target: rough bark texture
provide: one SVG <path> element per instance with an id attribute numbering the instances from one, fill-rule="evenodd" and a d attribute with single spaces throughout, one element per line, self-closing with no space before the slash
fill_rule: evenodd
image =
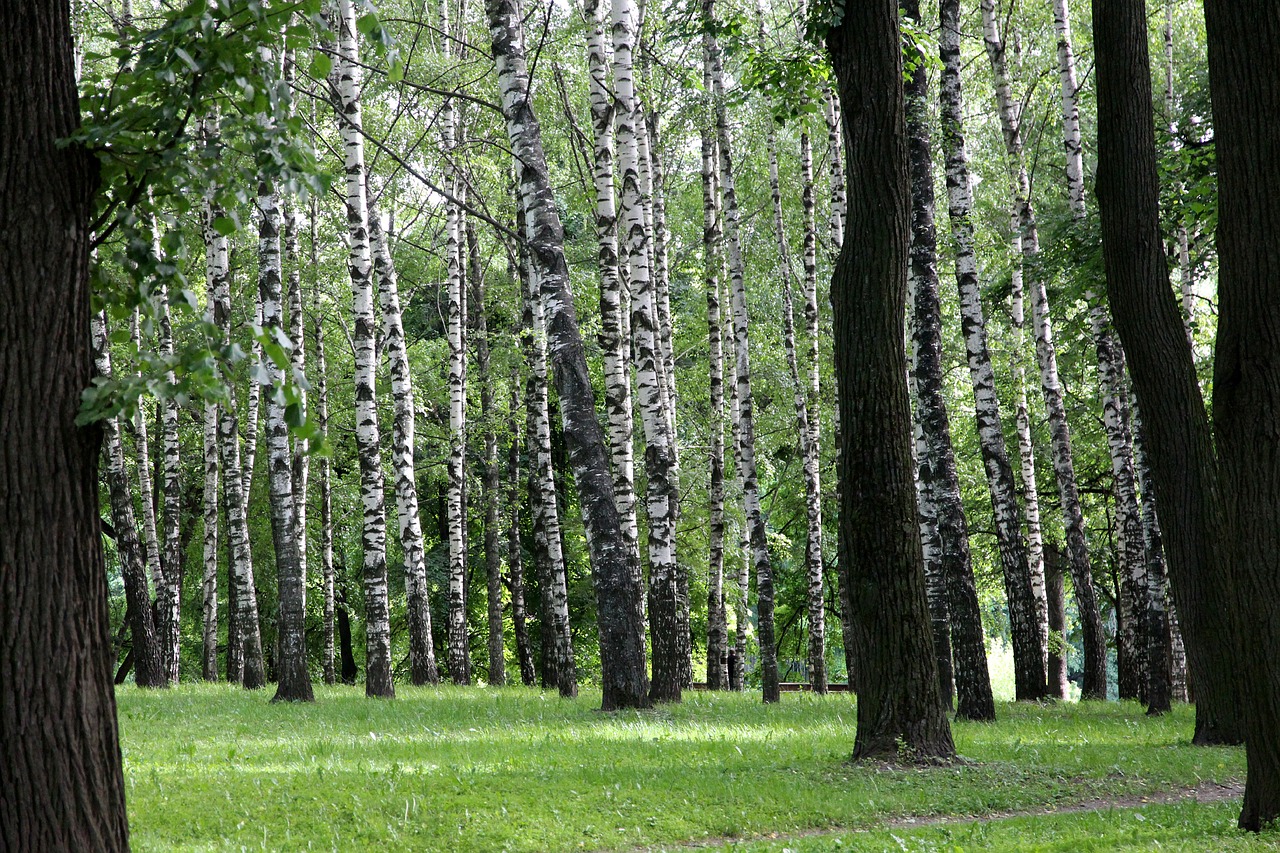
<path id="1" fill-rule="evenodd" d="M 1274 159 L 1280 143 L 1280 128 L 1274 119 L 1280 106 L 1280 6 L 1261 0 L 1207 0 L 1205 10 L 1218 175 L 1219 326 L 1215 352 L 1213 398 L 1214 435 L 1219 455 L 1224 524 L 1220 541 L 1240 605 L 1236 630 L 1244 652 L 1240 664 L 1248 773 L 1240 827 L 1256 831 L 1280 819 L 1280 668 L 1274 655 L 1280 640 L 1280 420 L 1280 293 L 1275 276 L 1280 264 L 1280 248 L 1274 239 L 1280 226 L 1280 164 Z"/>
<path id="2" fill-rule="evenodd" d="M 898 6 L 895 0 L 848 5 L 843 19 L 827 38 L 843 114 L 848 154 L 848 215 L 845 242 L 833 276 L 832 292 L 842 432 L 840 533 L 850 562 L 841 567 L 848 575 L 859 670 L 855 759 L 949 760 L 956 754 L 940 692 L 931 639 L 911 463 L 910 412 L 903 345 L 907 258 L 910 235 L 910 191 Z"/>
<path id="3" fill-rule="evenodd" d="M 75 426 L 82 390 L 89 385 L 92 367 L 89 317 L 88 224 L 97 178 L 94 160 L 80 148 L 58 145 L 79 125 L 68 5 L 7 2 L 0 6 L 0 49 L 14 63 L 0 97 L 0 397 L 5 401 L 0 416 L 0 684 L 0 763 L 6 778 L 0 786 L 0 849 L 127 851 L 128 831 L 111 677 L 109 622 L 98 503 L 99 428 Z"/>
<path id="4" fill-rule="evenodd" d="M 1142 489 L 1143 541 L 1146 564 L 1147 600 L 1141 603 L 1146 607 L 1146 635 L 1136 639 L 1146 647 L 1146 696 L 1149 715 L 1158 715 L 1170 711 L 1173 697 L 1172 648 L 1172 633 L 1170 620 L 1167 569 L 1163 552 L 1162 536 L 1151 481 L 1150 469 L 1141 436 L 1142 432 L 1140 418 L 1134 417 L 1134 458 L 1138 480 Z"/>
<path id="5" fill-rule="evenodd" d="M 1068 697 L 1067 645 L 1064 632 L 1066 624 L 1064 579 L 1064 556 L 1057 544 L 1049 543 L 1045 549 L 1045 567 L 1048 629 L 1049 643 L 1047 650 L 1047 695 L 1060 700 Z"/>
<path id="6" fill-rule="evenodd" d="M 565 258 L 563 230 L 552 195 L 538 120 L 532 109 L 521 22 L 513 0 L 485 0 L 509 140 L 515 155 L 531 265 L 546 314 L 546 327 L 566 442 L 582 509 L 597 599 L 602 671 L 602 705 L 605 710 L 649 705 L 640 586 L 634 576 L 613 490 L 603 432 L 596 417 L 594 394 L 575 314 Z"/>
<path id="7" fill-rule="evenodd" d="M 1143 413 L 1144 437 L 1159 507 L 1173 596 L 1186 645 L 1190 675 L 1196 686 L 1196 744 L 1239 743 L 1244 736 L 1236 680 L 1237 652 L 1231 640 L 1231 617 L 1236 605 L 1230 577 L 1219 566 L 1222 526 L 1213 442 L 1179 308 L 1171 290 L 1159 222 L 1159 192 L 1144 3 L 1140 0 L 1096 0 L 1093 8 L 1099 124 L 1099 162 L 1096 188 L 1102 221 L 1104 259 L 1113 318 L 1128 356 L 1134 389 Z"/>
<path id="8" fill-rule="evenodd" d="M 962 719 L 991 720 L 995 717 L 980 610 L 970 556 L 968 534 L 943 387 L 942 324 L 936 256 L 935 200 L 927 105 L 928 89 L 924 55 L 919 55 L 907 86 L 906 122 L 911 171 L 912 203 L 908 283 L 911 317 L 912 384 L 916 400 L 918 425 L 924 440 L 918 468 L 925 502 L 932 505 L 936 545 L 925 541 L 926 575 L 935 574 L 939 582 L 930 581 L 931 613 L 945 612 L 950 616 L 946 631 L 950 652 L 946 673 L 939 676 L 945 699 L 951 699 L 949 678 L 954 671 L 957 716 Z M 920 21 L 918 0 L 908 0 L 902 6 L 909 19 Z M 933 606 L 934 587 L 940 587 L 945 608 Z M 941 632 L 935 627 L 935 645 Z"/>
<path id="9" fill-rule="evenodd" d="M 946 166 L 950 230 L 955 256 L 955 274 L 961 302 L 961 320 L 974 396 L 980 446 L 992 504 L 1010 621 L 1015 667 L 1015 691 L 1018 701 L 1034 701 L 1043 697 L 1045 689 L 1045 648 L 1039 622 L 1026 545 L 1022 535 L 1023 513 L 1017 501 L 1013 472 L 1005 445 L 982 309 L 972 216 L 973 202 L 963 128 L 963 99 L 961 81 L 959 0 L 942 0 L 940 52 L 943 65 L 941 85 L 942 132 Z"/>

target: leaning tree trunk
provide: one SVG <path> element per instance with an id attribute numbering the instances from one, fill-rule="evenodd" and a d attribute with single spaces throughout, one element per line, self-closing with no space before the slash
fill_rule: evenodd
<path id="1" fill-rule="evenodd" d="M 644 634 L 640 585 L 634 575 L 613 492 L 604 435 L 595 414 L 594 394 L 575 314 L 565 258 L 563 231 L 552 195 L 538 120 L 532 108 L 522 26 L 513 0 L 485 0 L 508 135 L 515 156 L 533 278 L 546 313 L 545 323 L 566 439 L 583 514 L 596 589 L 601 653 L 604 710 L 648 705 Z"/>
<path id="2" fill-rule="evenodd" d="M 0 379 L 4 402 L 4 425 L 0 435 L 0 607 L 0 684 L 0 765 L 6 769 L 0 799 L 0 849 L 127 851 L 129 833 L 109 657 L 109 619 L 98 500 L 99 429 L 76 425 L 82 394 L 91 379 L 89 248 L 98 163 L 81 146 L 62 143 L 77 130 L 79 114 L 68 3 L 6 4 L 0 50 L 13 64 L 0 96 L 0 206 L 7 214 L 0 236 Z"/>
<path id="3" fill-rule="evenodd" d="M 394 410 L 392 447 L 398 527 L 405 563 L 411 680 L 414 685 L 435 684 L 439 679 L 433 642 L 423 539 L 418 503 L 417 483 L 414 460 L 415 412 L 412 379 L 407 353 L 396 271 L 378 211 L 371 206 L 369 224 L 374 253 L 374 269 L 377 279 L 383 331 L 383 349 L 388 359 Z"/>
<path id="4" fill-rule="evenodd" d="M 729 389 L 728 413 L 730 426 L 732 452 L 738 477 L 736 481 L 739 488 L 739 505 L 743 512 L 743 519 L 736 524 L 735 537 L 738 567 L 735 580 L 737 591 L 734 602 L 735 626 L 734 646 L 728 675 L 731 691 L 741 691 L 745 689 L 745 675 L 747 640 L 747 633 L 750 627 L 749 614 L 750 572 L 751 567 L 750 546 L 745 523 L 745 503 L 742 499 L 740 474 L 742 470 L 741 455 L 740 409 L 738 399 L 738 384 L 736 380 L 736 349 L 731 327 L 725 330 L 724 346 L 727 350 L 727 382 Z"/>
<path id="5" fill-rule="evenodd" d="M 949 636 L 954 668 L 958 718 L 991 721 L 995 715 L 981 616 L 970 555 L 967 522 L 964 510 L 944 394 L 942 356 L 942 323 L 936 255 L 935 203 L 930 135 L 927 122 L 928 87 L 923 54 L 919 54 L 908 84 L 906 120 L 912 184 L 911 240 L 908 275 L 908 292 L 911 296 L 911 332 L 912 376 L 920 431 L 924 438 L 919 471 L 933 508 L 937 539 L 935 573 L 940 577 L 949 618 Z M 903 5 L 909 18 L 920 21 L 918 0 L 909 0 Z M 943 683 L 944 694 L 950 685 Z"/>
<path id="6" fill-rule="evenodd" d="M 1045 648 L 1040 628 L 1026 545 L 1022 537 L 1023 514 L 1017 500 L 1013 472 L 1007 454 L 983 316 L 972 216 L 973 202 L 963 125 L 959 0 L 942 0 L 940 52 L 943 65 L 941 84 L 942 137 L 945 155 L 950 231 L 955 253 L 955 274 L 960 297 L 961 323 L 973 389 L 979 441 L 991 499 L 1008 608 L 1015 667 L 1015 696 L 1020 701 L 1037 701 L 1045 695 Z"/>
<path id="7" fill-rule="evenodd" d="M 619 259 L 614 174 L 614 98 L 609 82 L 609 60 L 605 34 L 605 7 L 602 0 L 584 0 L 584 15 L 587 25 L 589 89 L 593 136 L 594 221 L 598 246 L 598 263 L 600 274 L 601 347 L 603 351 L 605 404 L 616 502 L 637 583 L 641 583 L 641 574 L 634 474 L 632 394 L 630 376 L 630 338 L 624 333 L 623 282 Z"/>
<path id="8" fill-rule="evenodd" d="M 757 621 L 763 701 L 776 703 L 780 698 L 774 619 L 774 592 L 773 575 L 768 548 L 767 531 L 760 498 L 755 453 L 755 433 L 750 361 L 749 320 L 745 282 L 745 267 L 740 238 L 740 214 L 737 198 L 720 48 L 713 38 L 711 54 L 713 94 L 716 105 L 716 125 L 720 162 L 720 173 L 725 215 L 724 220 L 730 278 L 730 288 L 734 325 L 739 442 L 738 459 L 751 561 L 757 580 Z M 714 0 L 702 0 L 703 20 L 709 28 L 714 22 Z"/>
<path id="9" fill-rule="evenodd" d="M 384 481 L 381 460 L 375 392 L 376 359 L 374 349 L 375 322 L 366 194 L 356 21 L 352 0 L 339 0 L 339 55 L 337 65 L 338 121 L 345 152 L 347 225 L 350 239 L 348 265 L 353 291 L 355 370 L 355 433 L 360 472 L 363 513 L 362 542 L 366 616 L 366 694 L 371 697 L 394 698 L 390 653 L 390 629 L 385 538 Z"/>
<path id="10" fill-rule="evenodd" d="M 157 633 L 142 544 L 138 535 L 119 419 L 113 416 L 102 420 L 107 462 L 106 475 L 113 525 L 127 602 L 127 611 L 131 616 L 130 630 L 136 682 L 139 687 L 166 687 L 168 682 L 160 639 Z M 108 378 L 112 371 L 105 314 L 100 312 L 92 318 L 92 338 L 97 374 Z"/>
<path id="11" fill-rule="evenodd" d="M 903 346 L 907 258 L 910 235 L 910 186 L 904 115 L 903 68 L 897 0 L 847 5 L 844 18 L 826 37 L 840 98 L 848 153 L 848 213 L 845 245 L 833 275 L 832 294 L 842 434 L 840 536 L 844 541 L 854 617 L 853 638 L 859 667 L 855 759 L 949 760 L 956 754 L 940 692 L 931 639 L 910 452 L 910 413 Z"/>
<path id="12" fill-rule="evenodd" d="M 1036 219 L 1030 197 L 1030 183 L 1024 163 L 1020 119 L 1010 91 L 1004 60 L 1005 47 L 998 30 L 993 0 L 981 0 L 986 48 L 995 77 L 995 87 L 1003 134 L 1013 180 L 1015 209 L 1017 213 L 1022 259 L 1015 259 L 1015 264 L 1022 263 L 1024 276 L 1031 272 L 1029 284 L 1041 384 L 1049 420 L 1052 457 L 1062 510 L 1068 556 L 1084 647 L 1082 698 L 1089 699 L 1106 699 L 1106 639 L 1092 581 L 1084 522 L 1072 459 L 1070 435 L 1060 378 L 1045 283 L 1032 264 L 1022 261 L 1033 261 L 1039 250 Z"/>
<path id="13" fill-rule="evenodd" d="M 1280 166 L 1275 159 L 1280 133 L 1274 120 L 1280 101 L 1280 7 L 1270 2 L 1207 0 L 1205 13 L 1218 175 L 1219 326 L 1215 349 L 1213 396 L 1214 436 L 1219 456 L 1223 518 L 1222 550 L 1239 606 L 1236 634 L 1243 647 L 1243 710 L 1248 771 L 1240 828 L 1257 831 L 1280 820 L 1280 669 L 1274 655 L 1280 636 L 1275 610 L 1280 591 L 1277 556 L 1280 552 L 1280 443 L 1276 439 L 1280 417 L 1280 334 L 1274 320 L 1280 313 L 1280 292 L 1274 279 L 1280 256 L 1274 237 L 1280 227 Z"/>
<path id="14" fill-rule="evenodd" d="M 1111 309 L 1128 358 L 1134 389 L 1143 415 L 1144 434 L 1164 536 L 1172 591 L 1185 641 L 1191 677 L 1196 689 L 1196 730 L 1192 741 L 1201 744 L 1238 743 L 1244 736 L 1236 674 L 1241 664 L 1231 634 L 1236 603 L 1228 576 L 1221 568 L 1222 519 L 1212 433 L 1179 309 L 1171 291 L 1160 229 L 1158 178 L 1145 9 L 1141 0 L 1097 0 L 1093 12 L 1099 115 L 1099 166 L 1096 188 L 1101 216 L 1104 258 Z"/>
<path id="15" fill-rule="evenodd" d="M 725 415 L 723 337 L 720 276 L 722 267 L 721 238 L 717 175 L 717 154 L 713 128 L 714 116 L 710 95 L 709 34 L 703 33 L 703 79 L 706 111 L 701 117 L 701 181 L 703 204 L 703 233 L 702 240 L 708 333 L 708 352 L 711 443 L 709 453 L 708 520 L 707 639 L 707 686 L 711 691 L 729 688 L 728 657 L 728 625 L 724 590 L 725 540 Z"/>
<path id="16" fill-rule="evenodd" d="M 279 595 L 277 691 L 272 701 L 314 701 L 308 666 L 305 633 L 305 582 L 299 557 L 293 487 L 293 459 L 285 413 L 285 373 L 276 358 L 264 358 L 266 386 L 266 437 L 271 521 Z M 274 342 L 286 338 L 283 320 L 279 196 L 269 181 L 259 184 L 257 204 L 259 211 L 259 294 L 263 309 L 263 330 Z"/>

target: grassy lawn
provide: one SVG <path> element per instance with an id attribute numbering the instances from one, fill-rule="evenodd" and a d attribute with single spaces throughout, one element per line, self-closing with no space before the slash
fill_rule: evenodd
<path id="1" fill-rule="evenodd" d="M 772 850 L 1111 849 L 1115 847 L 1217 850 L 1280 842 L 1280 834 L 1253 841 L 1233 830 L 1237 804 L 1173 805 L 975 823 L 884 829 L 885 821 L 911 816 L 977 816 L 1145 794 L 1244 778 L 1243 751 L 1189 746 L 1193 712 L 1183 707 L 1167 719 L 1146 719 L 1136 704 L 1065 704 L 1047 708 L 1001 705 L 996 725 L 958 724 L 953 729 L 966 765 L 920 770 L 849 766 L 855 718 L 850 697 L 787 694 L 780 706 L 764 707 L 756 694 L 690 694 L 683 704 L 654 711 L 604 715 L 590 690 L 575 702 L 527 689 L 399 688 L 395 702 L 367 701 L 359 688 L 318 688 L 315 706 L 272 706 L 268 690 L 251 694 L 227 686 L 186 686 L 165 692 L 118 691 L 131 826 L 136 849 L 413 849 L 457 851 L 664 848 L 704 838 L 714 847 Z M 823 835 L 788 835 L 826 829 Z"/>

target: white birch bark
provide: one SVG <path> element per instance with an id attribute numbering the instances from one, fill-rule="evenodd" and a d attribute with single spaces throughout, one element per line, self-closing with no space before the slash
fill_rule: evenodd
<path id="1" fill-rule="evenodd" d="M 369 207 L 369 229 L 374 255 L 374 271 L 377 278 L 384 349 L 389 367 L 394 414 L 392 433 L 392 460 L 398 531 L 405 562 L 405 576 L 408 612 L 411 680 L 416 685 L 438 683 L 438 670 L 433 644 L 423 537 L 420 518 L 414 455 L 416 427 L 412 378 L 407 353 L 396 270 L 380 214 L 375 207 Z"/>
<path id="2" fill-rule="evenodd" d="M 634 0 L 613 0 L 612 14 L 615 121 L 622 200 L 619 227 L 632 290 L 631 322 L 636 353 L 636 377 L 646 449 L 649 579 L 649 611 L 653 666 L 650 695 L 654 701 L 680 701 L 682 688 L 679 597 L 675 545 L 678 480 L 668 390 L 660 341 L 658 299 L 651 265 L 651 223 L 646 219 L 647 188 L 644 174 L 647 135 L 635 85 L 633 61 L 639 15 Z"/>
<path id="3" fill-rule="evenodd" d="M 293 346 L 290 355 L 290 367 L 295 378 L 305 376 L 306 358 L 305 323 L 298 237 L 299 214 L 292 196 L 287 194 L 283 203 L 284 266 L 287 273 L 288 334 Z M 308 514 L 308 494 L 311 455 L 306 440 L 298 439 L 293 442 L 292 473 L 293 483 L 295 528 L 304 604 L 307 588 L 308 552 L 307 518 Z M 284 80 L 292 86 L 296 74 L 294 50 L 290 48 L 284 53 Z M 307 389 L 304 383 L 299 383 L 297 389 L 300 408 L 304 419 L 309 416 Z M 314 277 L 319 267 L 313 240 L 311 263 Z M 290 118 L 296 115 L 296 99 L 291 99 L 289 109 Z"/>
<path id="4" fill-rule="evenodd" d="M 703 225 L 702 245 L 708 334 L 708 358 L 711 443 L 709 453 L 708 521 L 707 687 L 713 691 L 730 688 L 728 665 L 728 630 L 724 581 L 726 520 L 725 514 L 725 421 L 723 330 L 720 283 L 723 261 L 717 172 L 718 158 L 714 130 L 714 104 L 711 98 L 711 79 L 709 34 L 703 34 L 703 85 L 705 96 L 700 128 Z"/>
<path id="5" fill-rule="evenodd" d="M 1088 549 L 1071 452 L 1070 434 L 1059 375 L 1046 289 L 1041 276 L 1034 276 L 1029 284 L 1041 384 L 1050 426 L 1052 460 L 1057 480 L 1074 590 L 1085 645 L 1085 661 L 1082 693 L 1085 698 L 1106 699 L 1106 641 L 1091 576 Z M 1033 260 L 1039 249 L 1036 220 L 1030 197 L 1030 183 L 1024 161 L 1019 112 L 1011 93 L 1004 60 L 1005 47 L 996 21 L 994 0 L 981 0 L 986 51 L 994 74 L 997 102 L 1013 188 L 1014 205 L 1019 222 L 1022 259 Z"/>
<path id="6" fill-rule="evenodd" d="M 390 655 L 390 634 L 385 537 L 384 481 L 381 461 L 375 392 L 374 311 L 360 96 L 360 77 L 355 10 L 352 0 L 339 0 L 339 57 L 337 65 L 339 105 L 338 124 L 343 143 L 346 180 L 346 214 L 350 241 L 348 262 L 353 294 L 355 365 L 355 394 L 356 438 L 361 476 L 363 568 L 366 610 L 366 694 L 372 697 L 394 697 Z"/>
<path id="7" fill-rule="evenodd" d="M 220 472 L 218 434 L 219 408 L 216 403 L 206 402 L 203 409 L 203 490 L 202 513 L 203 520 L 202 555 L 202 678 L 207 681 L 217 681 L 219 677 L 217 649 L 218 641 L 218 592 L 217 588 L 219 524 L 218 500 Z M 206 308 L 203 320 L 211 326 L 215 326 L 215 305 L 220 284 L 229 274 L 228 240 L 213 227 L 214 219 L 223 214 L 214 200 L 214 188 L 208 188 L 204 196 L 202 234 L 205 247 L 206 273 Z M 215 139 L 217 119 L 216 113 L 201 120 L 201 140 L 208 146 Z"/>
<path id="8" fill-rule="evenodd" d="M 155 497 L 152 478 L 153 462 L 151 454 L 145 406 L 140 402 L 133 419 L 135 456 L 142 525 L 142 541 L 148 576 L 158 595 L 162 597 L 165 586 L 155 515 Z M 134 347 L 141 353 L 143 345 L 140 326 L 139 312 L 135 308 L 131 321 L 131 335 Z"/>
<path id="9" fill-rule="evenodd" d="M 844 156 L 843 137 L 839 102 L 833 90 L 828 85 L 823 92 L 823 110 L 827 131 L 830 201 L 829 205 L 828 228 L 832 257 L 837 256 L 842 248 L 844 236 L 844 222 L 846 211 L 846 185 L 843 166 Z"/>
<path id="10" fill-rule="evenodd" d="M 724 219 L 733 311 L 738 394 L 740 445 L 739 461 L 748 536 L 751 550 L 751 559 L 757 581 L 757 615 L 764 702 L 780 701 L 774 627 L 774 594 L 772 568 L 768 551 L 766 526 L 761 506 L 755 456 L 755 433 L 751 383 L 749 319 L 745 285 L 745 268 L 740 239 L 740 221 L 724 87 L 724 78 L 719 47 L 713 40 L 712 57 L 712 81 L 717 110 L 716 125 L 720 159 L 721 186 L 725 213 Z M 714 15 L 714 0 L 703 0 L 704 19 L 711 20 Z"/>
<path id="11" fill-rule="evenodd" d="M 766 132 L 766 144 L 775 238 L 779 254 L 783 302 L 784 344 L 791 377 L 805 487 L 807 534 L 805 557 L 807 593 L 809 679 L 815 693 L 827 693 L 827 682 L 825 660 L 825 610 L 821 540 L 821 495 L 817 457 L 813 451 L 808 396 L 808 383 L 802 378 L 797 345 L 794 317 L 793 281 L 794 276 L 789 245 L 786 237 L 779 175 L 777 135 L 771 122 Z M 760 36 L 764 37 L 762 17 Z"/>
<path id="12" fill-rule="evenodd" d="M 1014 651 L 1016 698 L 1021 701 L 1042 699 L 1046 691 L 1045 652 L 1022 528 L 1023 514 L 1017 500 L 1013 472 L 1006 449 L 982 307 L 972 216 L 973 202 L 963 124 L 959 0 L 944 0 L 941 6 L 940 54 L 943 64 L 941 83 L 942 135 L 945 160 L 950 234 L 955 256 L 955 273 L 960 300 L 961 322 L 972 386 L 980 445 L 995 520 Z"/>
<path id="13" fill-rule="evenodd" d="M 594 221 L 598 247 L 597 257 L 601 280 L 600 287 L 601 344 L 603 350 L 605 401 L 612 466 L 615 499 L 633 564 L 633 571 L 638 583 L 641 577 L 634 471 L 632 394 L 630 376 L 630 340 L 623 333 L 623 288 L 619 259 L 614 172 L 614 98 L 609 77 L 610 51 L 605 38 L 605 4 L 600 0 L 584 0 L 583 13 L 587 28 L 588 81 L 593 134 Z"/>
<path id="14" fill-rule="evenodd" d="M 270 354 L 264 359 L 266 439 L 270 512 L 279 595 L 277 682 L 275 701 L 313 701 L 312 689 L 307 663 L 305 635 L 305 583 L 299 559 L 293 488 L 293 457 L 285 411 L 285 369 Z M 287 352 L 293 346 L 285 331 L 282 297 L 281 216 L 280 197 L 268 180 L 259 184 L 257 203 L 259 217 L 258 288 L 263 318 L 263 330 L 272 342 Z"/>

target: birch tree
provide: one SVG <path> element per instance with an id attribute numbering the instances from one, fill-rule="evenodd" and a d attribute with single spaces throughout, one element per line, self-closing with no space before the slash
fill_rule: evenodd
<path id="1" fill-rule="evenodd" d="M 973 392 L 981 452 L 991 498 L 1008 609 L 1015 668 L 1015 690 L 1018 701 L 1034 701 L 1043 697 L 1046 685 L 1044 640 L 1040 628 L 1025 540 L 1022 535 L 1023 514 L 1017 498 L 1013 474 L 1005 446 L 980 293 L 978 261 L 974 244 L 973 201 L 963 123 L 963 93 L 961 75 L 959 0 L 942 0 L 940 50 L 942 63 L 941 92 L 942 137 L 946 168 L 950 233 L 955 259 L 955 274 L 960 300 L 961 324 Z"/>
<path id="2" fill-rule="evenodd" d="M 713 36 L 711 51 L 712 89 L 716 107 L 716 126 L 721 186 L 724 208 L 724 230 L 727 249 L 735 343 L 739 446 L 738 461 L 749 546 L 757 583 L 757 621 L 763 698 L 766 703 L 780 701 L 774 619 L 774 588 L 765 521 L 761 505 L 755 453 L 755 430 L 751 384 L 749 316 L 746 298 L 745 271 L 740 235 L 740 213 L 737 197 L 720 49 Z M 704 26 L 711 29 L 715 19 L 714 0 L 702 0 Z"/>
<path id="3" fill-rule="evenodd" d="M 1085 652 L 1082 696 L 1087 699 L 1106 699 L 1106 640 L 1092 581 L 1086 537 L 1071 451 L 1071 441 L 1058 367 L 1047 293 L 1042 276 L 1032 275 L 1029 284 L 1041 385 L 1049 420 L 1052 458 L 1063 516 L 1069 562 Z M 995 0 L 982 0 L 981 4 L 986 51 L 994 74 L 997 103 L 1014 192 L 1014 203 L 1018 224 L 1020 258 L 1014 257 L 1015 265 L 1035 258 L 1039 250 L 1036 218 L 1030 197 L 1030 180 L 1025 166 L 1019 114 L 1011 93 L 1005 65 L 1005 47 L 995 15 Z M 1035 267 L 1024 265 L 1023 276 Z"/>
<path id="4" fill-rule="evenodd" d="M 486 9 L 508 137 L 515 156 L 522 213 L 528 236 L 527 249 L 540 304 L 546 308 L 545 325 L 559 398 L 562 421 L 583 514 L 597 595 L 604 710 L 648 705 L 641 589 L 633 575 L 612 486 L 604 435 L 595 414 L 595 403 L 569 287 L 562 226 L 553 202 L 539 124 L 529 96 L 529 74 L 525 56 L 523 30 L 513 0 L 486 0 Z"/>
<path id="5" fill-rule="evenodd" d="M 385 541 L 384 488 L 375 395 L 374 311 L 371 263 L 360 94 L 360 73 L 354 5 L 350 0 L 338 0 L 339 57 L 336 66 L 339 128 L 343 143 L 346 180 L 346 214 L 349 237 L 348 267 L 352 284 L 354 316 L 356 442 L 360 466 L 363 515 L 362 541 L 366 615 L 366 694 L 371 697 L 394 698 L 390 653 L 390 632 Z"/>

